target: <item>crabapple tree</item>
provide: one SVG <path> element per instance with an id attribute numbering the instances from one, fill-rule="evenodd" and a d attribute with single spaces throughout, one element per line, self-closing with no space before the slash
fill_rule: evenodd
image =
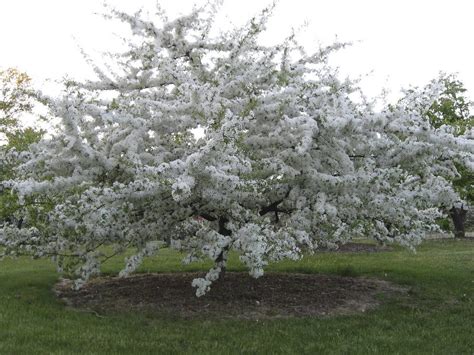
<path id="1" fill-rule="evenodd" d="M 136 253 L 126 260 L 121 276 L 132 272 L 144 258 L 167 246 L 185 253 L 184 263 L 209 257 L 215 264 L 204 277 L 192 281 L 198 296 L 205 294 L 224 271 L 229 252 L 236 252 L 253 277 L 262 276 L 267 263 L 287 258 L 296 259 L 321 247 L 334 247 L 357 236 L 371 237 L 383 242 L 414 247 L 433 226 L 441 207 L 450 205 L 458 198 L 449 181 L 456 174 L 455 161 L 473 167 L 472 131 L 456 137 L 445 127 L 433 128 L 420 113 L 420 109 L 431 105 L 439 89 L 434 87 L 428 92 L 410 94 L 398 104 L 376 112 L 368 100 L 352 100 L 358 89 L 351 81 L 340 81 L 328 62 L 329 55 L 345 45 L 337 43 L 308 54 L 292 34 L 276 45 L 263 45 L 259 39 L 272 10 L 265 10 L 240 28 L 214 35 L 213 22 L 217 7 L 211 5 L 171 20 L 161 11 L 156 19 L 140 14 L 131 15 L 111 9 L 110 16 L 128 24 L 132 31 L 127 52 L 109 55 L 106 64 L 93 64 L 97 77 L 95 81 L 65 83 L 64 95 L 58 98 L 43 98 L 60 122 L 53 135 L 34 146 L 31 159 L 18 169 L 22 177 L 8 182 L 20 195 L 25 206 L 37 206 L 28 212 L 23 229 L 4 224 L 0 238 L 6 254 L 30 254 L 36 257 L 52 256 L 59 268 L 75 272 L 77 287 L 99 271 L 102 263 L 113 255 L 135 248 Z"/>

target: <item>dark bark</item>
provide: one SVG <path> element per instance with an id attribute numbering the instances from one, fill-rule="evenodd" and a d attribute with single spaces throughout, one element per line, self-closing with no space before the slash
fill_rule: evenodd
<path id="1" fill-rule="evenodd" d="M 262 216 L 268 213 L 273 212 L 274 212 L 275 216 L 276 223 L 279 223 L 279 217 L 278 213 L 280 212 L 285 213 L 289 213 L 289 211 L 283 210 L 278 207 L 289 195 L 291 190 L 290 188 L 285 195 L 285 197 L 272 203 L 269 205 L 264 207 L 259 211 L 259 215 Z"/>
<path id="2" fill-rule="evenodd" d="M 281 199 L 274 202 L 267 206 L 262 208 L 259 212 L 260 216 L 262 216 L 270 212 L 282 212 L 280 211 L 282 210 L 278 209 L 278 205 L 283 202 L 283 199 Z"/>
<path id="3" fill-rule="evenodd" d="M 219 226 L 218 233 L 225 236 L 230 236 L 232 232 L 225 227 L 225 225 L 228 221 L 228 219 L 224 217 L 220 217 L 222 218 L 219 218 Z"/>
<path id="4" fill-rule="evenodd" d="M 219 279 L 223 279 L 225 275 L 227 258 L 229 249 L 229 245 L 225 247 L 224 247 L 221 252 L 215 260 L 215 264 L 221 268 Z M 219 225 L 218 233 L 225 236 L 231 236 L 232 232 L 224 226 L 228 221 L 229 220 L 225 217 L 221 217 L 218 221 Z"/>
<path id="5" fill-rule="evenodd" d="M 465 209 L 463 205 L 460 207 L 452 207 L 450 211 L 450 215 L 452 219 L 454 226 L 454 230 L 455 228 L 454 234 L 455 238 L 465 238 L 465 225 L 467 213 L 467 209 Z"/>
<path id="6" fill-rule="evenodd" d="M 216 221 L 217 219 L 217 218 L 213 216 L 206 213 L 200 213 L 196 216 L 201 217 L 207 220 L 213 222 L 211 221 Z"/>

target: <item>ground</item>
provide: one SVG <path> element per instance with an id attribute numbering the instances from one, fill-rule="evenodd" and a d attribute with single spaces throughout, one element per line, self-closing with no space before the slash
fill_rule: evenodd
<path id="1" fill-rule="evenodd" d="M 245 273 L 227 272 L 222 280 L 218 280 L 207 295 L 199 298 L 195 296 L 191 283 L 194 278 L 202 277 L 202 273 L 177 273 L 147 274 L 124 278 L 99 278 L 77 291 L 72 290 L 68 282 L 62 282 L 56 288 L 57 296 L 70 306 L 94 312 L 99 315 L 114 312 L 134 310 L 148 313 L 165 314 L 186 318 L 194 317 L 217 318 L 264 319 L 283 317 L 298 317 L 338 315 L 366 311 L 379 305 L 381 296 L 385 299 L 408 290 L 382 280 L 342 276 L 278 273 L 268 273 L 258 279 L 254 279 Z"/>
<path id="2" fill-rule="evenodd" d="M 149 273 L 126 278 L 109 277 L 97 278 L 78 291 L 71 290 L 71 281 L 63 279 L 55 287 L 55 294 L 69 306 L 98 314 L 104 314 L 132 310 L 155 314 L 164 314 L 186 318 L 219 318 L 266 319 L 282 317 L 302 317 L 340 315 L 366 311 L 379 305 L 381 299 L 388 300 L 391 296 L 406 292 L 406 289 L 384 280 L 336 275 L 274 273 L 267 273 L 259 279 L 253 279 L 245 272 L 226 272 L 221 279 L 214 283 L 210 292 L 201 298 L 195 297 L 195 291 L 191 286 L 192 280 L 203 276 L 203 273 L 187 273 Z M 338 252 L 376 252 L 388 249 L 371 244 L 349 243 L 339 248 Z M 350 269 L 345 271 L 350 275 Z"/>
<path id="3" fill-rule="evenodd" d="M 13 259 L 7 258 L 0 262 L 0 354 L 234 354 L 474 354 L 474 342 L 472 332 L 474 325 L 474 240 L 435 239 L 424 242 L 415 253 L 394 245 L 390 250 L 381 252 L 324 252 L 306 256 L 298 261 L 286 260 L 267 266 L 266 275 L 287 275 L 382 280 L 409 290 L 405 293 L 399 292 L 387 299 L 382 291 L 374 297 L 380 305 L 365 312 L 310 316 L 250 319 L 242 317 L 213 317 L 203 313 L 204 319 L 197 317 L 168 317 L 133 309 L 94 311 L 86 307 L 80 309 L 67 306 L 51 291 L 59 277 L 51 260 L 33 260 L 27 257 Z M 185 255 L 163 248 L 157 255 L 146 259 L 138 271 L 139 276 L 161 274 L 182 273 L 203 275 L 213 264 L 207 262 L 184 265 L 180 262 Z M 103 276 L 113 278 L 124 265 L 124 256 L 112 258 L 103 265 Z M 228 274 L 239 273 L 246 281 L 253 282 L 235 253 L 231 253 Z M 209 295 L 218 299 L 217 285 Z M 187 282 L 186 289 L 192 295 L 193 288 Z"/>

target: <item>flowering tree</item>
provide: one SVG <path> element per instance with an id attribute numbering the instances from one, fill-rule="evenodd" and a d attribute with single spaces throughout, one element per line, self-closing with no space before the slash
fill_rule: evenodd
<path id="1" fill-rule="evenodd" d="M 20 168 L 22 178 L 9 182 L 19 193 L 25 206 L 32 205 L 38 207 L 26 219 L 28 227 L 3 226 L 1 238 L 6 253 L 27 253 L 36 256 L 53 256 L 59 267 L 74 271 L 78 275 L 77 286 L 99 271 L 103 261 L 130 248 L 136 248 L 136 254 L 126 260 L 122 275 L 132 272 L 144 257 L 157 252 L 160 247 L 169 246 L 186 253 L 185 263 L 209 257 L 215 266 L 202 278 L 193 281 L 198 296 L 203 295 L 224 270 L 229 252 L 235 251 L 254 277 L 260 277 L 267 263 L 287 258 L 296 259 L 321 247 L 333 247 L 355 236 L 372 237 L 382 242 L 395 242 L 412 247 L 420 241 L 425 231 L 433 227 L 439 206 L 450 206 L 457 197 L 448 180 L 457 173 L 453 162 L 462 161 L 473 166 L 472 132 L 456 137 L 442 127 L 434 130 L 419 113 L 421 107 L 430 107 L 436 92 L 414 93 L 396 106 L 375 113 L 370 103 L 356 103 L 351 98 L 356 89 L 350 81 L 340 82 L 328 63 L 328 55 L 344 45 L 335 44 L 308 55 L 291 35 L 276 46 L 264 46 L 257 39 L 265 27 L 270 11 L 265 10 L 241 28 L 215 36 L 210 34 L 216 9 L 211 6 L 170 21 L 162 14 L 158 22 L 112 10 L 113 16 L 129 24 L 133 34 L 128 52 L 112 56 L 114 64 L 95 67 L 98 80 L 82 83 L 68 82 L 63 97 L 48 99 L 52 114 L 61 120 L 54 137 L 35 146 L 31 160 Z M 199 129 L 204 132 L 200 137 L 194 133 Z"/>

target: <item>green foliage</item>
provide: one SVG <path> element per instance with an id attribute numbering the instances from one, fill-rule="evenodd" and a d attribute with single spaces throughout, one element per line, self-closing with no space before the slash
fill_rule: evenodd
<path id="1" fill-rule="evenodd" d="M 11 190 L 7 190 L 3 192 L 0 192 L 0 222 L 9 219 L 19 207 L 18 200 L 17 196 L 10 191 Z"/>
<path id="2" fill-rule="evenodd" d="M 34 92 L 31 87 L 31 80 L 28 75 L 12 68 L 5 70 L 0 70 L 0 132 L 4 133 L 9 131 L 14 130 L 18 127 L 18 116 L 24 112 L 29 112 L 33 109 L 34 102 L 32 99 L 34 96 Z"/>
<path id="3" fill-rule="evenodd" d="M 432 126 L 438 128 L 445 124 L 452 127 L 456 135 L 462 135 L 468 130 L 474 128 L 474 115 L 472 115 L 470 110 L 473 104 L 466 95 L 467 91 L 461 81 L 453 74 L 447 75 L 443 73 L 437 81 L 441 85 L 443 89 L 440 96 L 432 105 L 426 114 Z M 460 175 L 459 177 L 453 180 L 453 185 L 460 196 L 471 204 L 474 204 L 474 173 L 458 163 L 456 167 Z"/>
<path id="4" fill-rule="evenodd" d="M 31 86 L 31 80 L 28 75 L 12 68 L 5 70 L 0 70 L 0 135 L 5 144 L 0 147 L 0 182 L 5 180 L 12 179 L 15 175 L 15 168 L 18 163 L 14 158 L 4 158 L 9 151 L 23 152 L 28 150 L 30 145 L 39 141 L 44 132 L 30 127 L 22 127 L 19 121 L 22 114 L 31 113 L 36 101 L 36 96 L 34 91 Z M 19 208 L 18 197 L 11 190 L 3 188 L 0 183 L 0 222 L 6 220 L 11 220 L 15 213 Z"/>
<path id="5" fill-rule="evenodd" d="M 44 132 L 30 127 L 25 128 L 20 125 L 19 118 L 26 113 L 31 113 L 34 106 L 37 101 L 35 92 L 31 86 L 31 79 L 27 74 L 11 68 L 6 70 L 0 70 L 0 132 L 6 140 L 7 144 L 1 149 L 6 150 L 14 149 L 17 151 L 26 151 L 31 144 L 39 141 Z"/>
<path id="6" fill-rule="evenodd" d="M 470 203 L 470 204 L 474 204 L 474 172 L 471 171 L 462 166 L 457 166 L 457 169 L 461 176 L 453 181 L 453 185 L 460 195 L 464 199 Z"/>
<path id="7" fill-rule="evenodd" d="M 449 125 L 455 128 L 456 135 L 462 134 L 468 129 L 474 127 L 474 116 L 470 114 L 470 109 L 472 105 L 466 95 L 466 90 L 463 83 L 457 79 L 455 75 L 446 75 L 442 74 L 438 81 L 442 85 L 443 90 L 440 96 L 432 105 L 427 113 L 426 113 L 433 127 L 438 128 L 443 125 Z"/>
<path id="8" fill-rule="evenodd" d="M 14 149 L 19 152 L 28 150 L 30 145 L 39 141 L 45 132 L 41 130 L 36 130 L 30 127 L 26 128 L 19 128 L 15 131 L 6 133 L 5 135 L 8 141 L 6 148 L 9 149 L 15 148 Z"/>
<path id="9" fill-rule="evenodd" d="M 452 230 L 452 223 L 450 219 L 448 218 L 441 218 L 437 220 L 437 223 L 439 227 L 440 227 L 442 231 L 448 232 Z"/>

